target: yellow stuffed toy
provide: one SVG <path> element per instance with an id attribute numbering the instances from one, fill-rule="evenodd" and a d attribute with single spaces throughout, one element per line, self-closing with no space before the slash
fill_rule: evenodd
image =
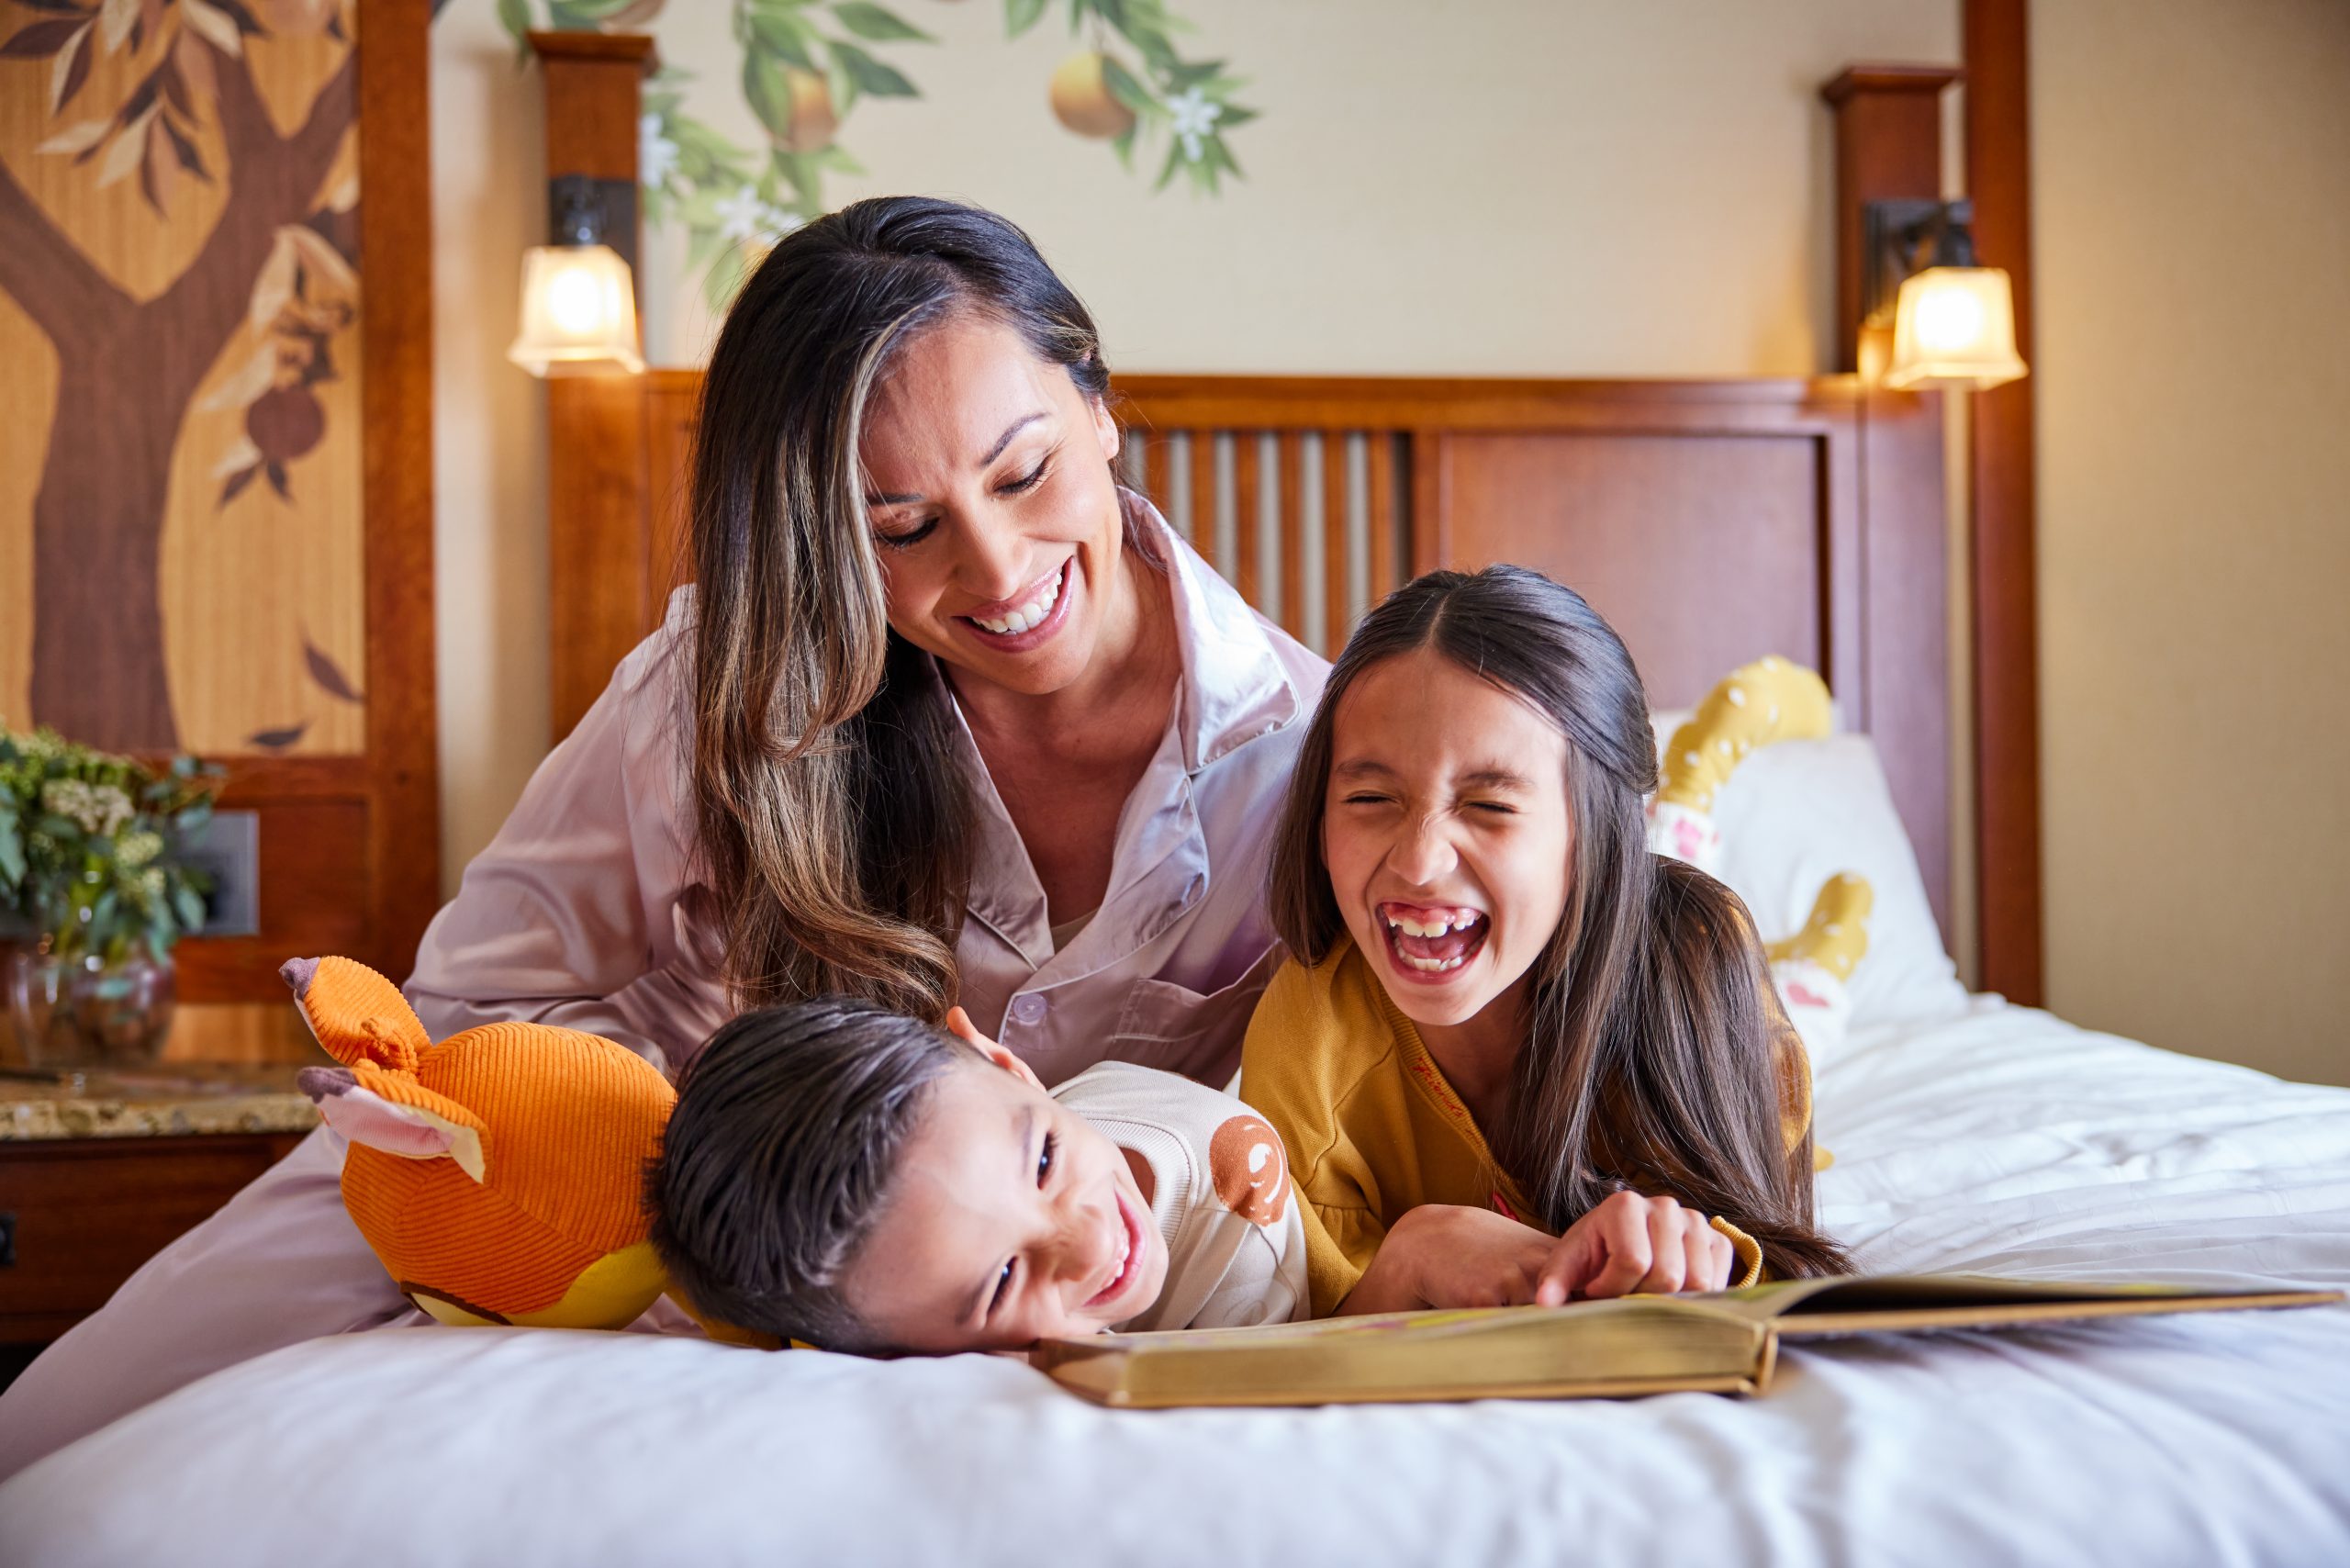
<path id="1" fill-rule="evenodd" d="M 643 1181 L 677 1099 L 665 1075 L 633 1052 L 591 1034 L 525 1023 L 498 1023 L 465 1030 L 435 1047 L 397 988 L 372 969 L 344 958 L 291 960 L 281 970 L 312 1034 L 342 1068 L 305 1068 L 298 1078 L 327 1122 L 351 1142 L 341 1189 L 352 1218 L 404 1294 L 444 1324 L 621 1328 L 645 1312 L 669 1283 L 652 1246 Z"/>
<path id="2" fill-rule="evenodd" d="M 1722 837 L 1713 813 L 1717 798 L 1741 762 L 1759 748 L 1787 741 L 1818 739 L 1830 733 L 1831 712 L 1829 690 L 1818 674 L 1774 655 L 1740 666 L 1718 682 L 1687 721 L 1677 727 L 1660 756 L 1660 788 L 1648 808 L 1649 848 L 1718 876 L 1722 859 Z M 1863 878 L 1841 872 L 1820 886 L 1807 923 L 1797 934 L 1765 944 L 1773 984 L 1809 1057 L 1818 1058 L 1841 1043 L 1852 1014 L 1849 981 L 1867 948 L 1874 890 Z M 1818 1169 L 1826 1169 L 1833 1158 L 1822 1148 L 1814 1153 Z"/>

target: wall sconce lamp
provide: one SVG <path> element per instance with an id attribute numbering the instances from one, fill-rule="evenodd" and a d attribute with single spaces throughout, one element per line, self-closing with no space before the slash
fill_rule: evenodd
<path id="1" fill-rule="evenodd" d="M 529 249 L 523 260 L 521 330 L 508 353 L 513 363 L 541 377 L 619 372 L 640 375 L 644 368 L 639 344 L 632 275 L 628 262 L 606 242 L 608 201 L 601 180 L 569 174 L 550 181 L 552 244 Z"/>
<path id="2" fill-rule="evenodd" d="M 1893 328 L 1893 346 L 1883 384 L 1893 389 L 1951 387 L 1982 390 L 2024 376 L 2028 372 L 2016 349 L 2012 291 L 2007 271 L 1976 265 L 1971 230 L 1973 209 L 1971 201 L 1882 200 L 1866 203 L 1863 218 L 1864 319 L 1872 326 Z"/>

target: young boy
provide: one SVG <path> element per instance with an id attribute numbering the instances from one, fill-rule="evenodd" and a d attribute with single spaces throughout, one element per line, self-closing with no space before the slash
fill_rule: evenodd
<path id="1" fill-rule="evenodd" d="M 844 1351 L 930 1354 L 1025 1348 L 1044 1338 L 1102 1332 L 1277 1323 L 1305 1312 L 1304 1233 L 1281 1142 L 1270 1126 L 1237 1099 L 1171 1074 L 1115 1061 L 1092 1068 L 1049 1093 L 1022 1059 L 978 1033 L 957 1008 L 945 1032 L 869 1003 L 833 997 L 744 1014 L 720 1030 L 688 1070 L 648 1183 L 656 1247 L 678 1289 L 706 1316 L 745 1329 Z"/>

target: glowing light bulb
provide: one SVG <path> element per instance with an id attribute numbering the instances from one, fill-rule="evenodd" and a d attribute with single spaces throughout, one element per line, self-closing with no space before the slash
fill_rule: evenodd
<path id="1" fill-rule="evenodd" d="M 548 311 L 554 322 L 568 336 L 584 338 L 606 326 L 610 303 L 607 292 L 591 268 L 569 264 L 558 270 L 548 284 Z"/>
<path id="2" fill-rule="evenodd" d="M 1974 293 L 1963 287 L 1940 286 L 1927 289 L 1919 299 L 1917 334 L 1921 348 L 1938 354 L 1959 353 L 1978 344 L 1987 326 L 1987 311 Z"/>

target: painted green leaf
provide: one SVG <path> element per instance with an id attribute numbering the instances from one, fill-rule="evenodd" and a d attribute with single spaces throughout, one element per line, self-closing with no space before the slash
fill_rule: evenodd
<path id="1" fill-rule="evenodd" d="M 858 38 L 871 41 L 913 41 L 934 42 L 934 38 L 869 0 L 844 0 L 833 7 L 834 14 L 846 29 Z"/>
<path id="2" fill-rule="evenodd" d="M 756 11 L 749 14 L 748 25 L 755 45 L 779 57 L 789 63 L 811 72 L 819 69 L 811 50 L 817 37 L 798 18 L 787 13 Z"/>
<path id="3" fill-rule="evenodd" d="M 791 115 L 791 95 L 784 72 L 784 62 L 775 52 L 755 48 L 745 53 L 742 73 L 742 89 L 745 102 L 771 135 L 780 138 L 789 135 Z"/>
<path id="4" fill-rule="evenodd" d="M 1222 106 L 1222 111 L 1217 121 L 1217 129 L 1219 133 L 1248 123 L 1259 118 L 1259 111 L 1228 104 Z"/>
<path id="5" fill-rule="evenodd" d="M 778 176 L 789 185 L 798 204 L 804 205 L 820 201 L 822 162 L 821 153 L 795 153 L 778 147 L 772 153 L 768 174 L 763 182 L 767 200 L 775 201 L 778 195 L 775 183 Z"/>
<path id="6" fill-rule="evenodd" d="M 1102 57 L 1104 84 L 1114 98 L 1137 115 L 1149 116 L 1161 112 L 1162 106 L 1147 85 L 1139 80 L 1113 56 L 1104 53 Z"/>
<path id="7" fill-rule="evenodd" d="M 704 300 L 713 311 L 722 311 L 732 300 L 744 275 L 744 258 L 742 246 L 728 246 L 717 258 L 704 278 Z"/>
<path id="8" fill-rule="evenodd" d="M 1032 27 L 1043 15 L 1047 0 L 1006 0 L 1006 17 L 1007 37 L 1018 38 Z"/>
<path id="9" fill-rule="evenodd" d="M 498 14 L 499 20 L 510 35 L 519 39 L 531 28 L 531 19 L 527 0 L 498 0 Z"/>
<path id="10" fill-rule="evenodd" d="M 859 91 L 874 96 L 919 97 L 920 93 L 912 81 L 895 69 L 856 45 L 842 41 L 832 41 L 829 47 L 835 61 Z"/>

